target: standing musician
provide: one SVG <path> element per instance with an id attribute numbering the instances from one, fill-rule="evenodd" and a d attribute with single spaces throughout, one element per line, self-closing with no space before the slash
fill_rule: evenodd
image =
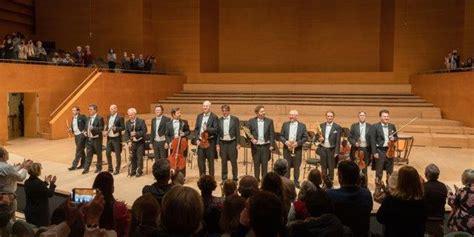
<path id="1" fill-rule="evenodd" d="M 151 125 L 150 138 L 152 142 L 154 151 L 155 163 L 157 159 L 166 159 L 168 155 L 168 147 L 164 145 L 166 144 L 166 139 L 165 135 L 166 131 L 166 125 L 170 120 L 170 118 L 163 115 L 164 109 L 162 105 L 156 105 L 155 108 L 155 117 L 151 121 Z"/>
<path id="2" fill-rule="evenodd" d="M 396 132 L 396 128 L 394 124 L 389 123 L 389 110 L 380 110 L 379 114 L 381 121 L 373 125 L 372 130 L 372 143 L 371 147 L 374 159 L 376 171 L 376 184 L 381 183 L 383 176 L 383 170 L 386 169 L 386 180 L 388 180 L 393 171 L 393 157 L 388 157 L 387 152 L 389 148 L 390 143 L 394 142 L 399 139 Z"/>
<path id="3" fill-rule="evenodd" d="M 172 118 L 166 125 L 166 131 L 165 135 L 166 139 L 166 144 L 164 145 L 170 148 L 170 153 L 174 152 L 172 147 L 171 146 L 173 139 L 176 139 L 180 137 L 185 137 L 189 136 L 190 132 L 189 126 L 187 121 L 181 119 L 181 113 L 180 108 L 175 108 L 171 110 L 171 114 Z M 181 170 L 174 170 L 177 172 L 181 172 L 185 177 L 186 173 L 186 166 Z M 186 157 L 188 152 L 189 151 L 185 150 L 183 156 Z"/>
<path id="4" fill-rule="evenodd" d="M 238 182 L 238 168 L 237 166 L 238 150 L 240 146 L 240 125 L 239 118 L 230 114 L 230 105 L 221 105 L 222 116 L 219 120 L 218 125 L 218 134 L 219 144 L 217 145 L 220 155 L 222 159 L 222 184 L 226 181 L 228 177 L 228 171 L 227 166 L 229 160 L 231 162 L 232 170 L 232 175 L 233 181 Z"/>
<path id="5" fill-rule="evenodd" d="M 214 113 L 210 111 L 211 105 L 211 101 L 204 101 L 202 107 L 203 113 L 198 114 L 195 125 L 194 134 L 194 139 L 198 148 L 197 149 L 198 163 L 199 171 L 199 175 L 201 176 L 206 174 L 206 159 L 208 162 L 209 170 L 209 174 L 214 177 L 214 159 L 217 159 L 216 143 L 218 122 L 218 117 Z M 208 148 L 202 145 L 208 142 Z M 207 133 L 207 138 L 204 138 L 204 133 Z M 206 139 L 206 141 L 202 140 Z"/>
<path id="6" fill-rule="evenodd" d="M 93 155 L 96 154 L 97 156 L 97 160 L 95 173 L 101 172 L 102 168 L 102 133 L 104 125 L 104 121 L 102 117 L 97 114 L 97 105 L 92 104 L 88 106 L 89 113 L 89 117 L 86 125 L 87 147 L 87 151 L 86 160 L 82 174 L 88 173 L 92 160 Z"/>
<path id="7" fill-rule="evenodd" d="M 147 132 L 147 127 L 143 119 L 137 118 L 136 114 L 137 112 L 135 108 L 129 108 L 127 112 L 129 119 L 126 123 L 125 128 L 125 136 L 130 152 L 131 165 L 130 176 L 134 176 L 139 177 L 143 175 L 143 158 L 145 146 L 145 139 L 144 137 Z"/>
<path id="8" fill-rule="evenodd" d="M 72 115 L 73 115 L 71 127 L 69 128 L 69 132 L 74 134 L 76 148 L 75 153 L 75 157 L 72 163 L 72 166 L 67 170 L 73 170 L 80 169 L 84 167 L 85 161 L 86 156 L 85 151 L 86 142 L 87 138 L 85 134 L 86 130 L 87 118 L 85 115 L 80 114 L 80 108 L 76 106 L 72 108 Z M 78 167 L 77 165 L 80 160 L 80 164 Z"/>
<path id="9" fill-rule="evenodd" d="M 262 175 L 262 179 L 267 173 L 268 167 L 268 162 L 271 156 L 271 150 L 273 150 L 275 146 L 274 127 L 273 120 L 265 117 L 265 110 L 263 105 L 258 105 L 255 109 L 256 117 L 250 119 L 248 122 L 249 129 L 252 136 L 251 141 L 251 146 L 252 154 L 254 165 L 254 171 L 255 177 L 260 183 L 260 170 Z"/>
<path id="10" fill-rule="evenodd" d="M 358 164 L 362 163 L 356 155 L 356 151 L 360 150 L 364 153 L 363 161 L 364 166 L 361 170 L 365 178 L 365 182 L 364 180 L 363 186 L 367 186 L 366 180 L 367 176 L 367 167 L 369 164 L 369 158 L 370 160 L 372 150 L 371 149 L 371 129 L 372 125 L 366 122 L 366 112 L 362 111 L 358 113 L 359 122 L 352 124 L 350 130 L 349 134 L 348 139 L 351 145 L 350 157 L 352 161 L 356 162 Z"/>
<path id="11" fill-rule="evenodd" d="M 289 113 L 289 121 L 283 123 L 281 130 L 280 137 L 281 141 L 284 143 L 283 156 L 287 160 L 289 169 L 285 176 L 288 178 L 290 177 L 290 171 L 293 167 L 294 179 L 294 183 L 297 188 L 300 187 L 299 183 L 299 179 L 300 167 L 302 160 L 302 146 L 308 139 L 307 129 L 305 124 L 298 121 L 298 111 L 292 109 Z"/>
<path id="12" fill-rule="evenodd" d="M 317 150 L 318 155 L 320 156 L 322 172 L 323 177 L 328 184 L 332 186 L 334 179 L 334 170 L 336 165 L 335 162 L 336 157 L 339 153 L 341 138 L 341 127 L 337 124 L 333 122 L 335 115 L 334 111 L 326 111 L 326 122 L 320 124 L 321 133 L 318 139 L 320 144 Z"/>
<path id="13" fill-rule="evenodd" d="M 105 124 L 105 128 L 102 135 L 107 137 L 106 150 L 106 154 L 108 166 L 108 172 L 112 173 L 112 171 L 115 176 L 119 173 L 121 166 L 122 139 L 121 133 L 124 129 L 125 125 L 124 122 L 124 118 L 117 114 L 118 107 L 113 103 L 110 107 L 110 114 L 107 119 L 107 123 Z M 112 159 L 112 154 L 111 156 L 112 151 L 115 153 L 116 163 L 115 171 L 113 170 Z"/>

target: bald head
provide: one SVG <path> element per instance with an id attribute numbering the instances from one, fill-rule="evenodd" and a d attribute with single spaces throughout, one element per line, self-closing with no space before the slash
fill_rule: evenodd
<path id="1" fill-rule="evenodd" d="M 207 100 L 203 102 L 203 104 L 202 108 L 204 113 L 206 113 L 210 112 L 211 104 L 211 102 Z"/>
<path id="2" fill-rule="evenodd" d="M 117 113 L 118 109 L 118 107 L 114 104 L 113 103 L 110 107 L 110 114 L 113 115 Z"/>

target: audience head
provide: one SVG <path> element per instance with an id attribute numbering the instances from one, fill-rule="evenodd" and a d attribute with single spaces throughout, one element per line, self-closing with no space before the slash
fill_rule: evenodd
<path id="1" fill-rule="evenodd" d="M 299 191 L 298 195 L 298 199 L 301 200 L 305 200 L 306 194 L 309 192 L 318 190 L 317 188 L 312 182 L 308 181 L 303 181 L 301 185 L 300 191 Z"/>
<path id="2" fill-rule="evenodd" d="M 308 180 L 310 181 L 318 188 L 320 187 L 322 183 L 322 179 L 321 172 L 316 168 L 315 168 L 311 170 L 308 175 Z"/>
<path id="3" fill-rule="evenodd" d="M 98 174 L 95 179 L 92 188 L 100 190 L 102 194 L 106 200 L 113 197 L 114 189 L 114 179 L 112 175 L 108 172 L 103 171 Z"/>
<path id="4" fill-rule="evenodd" d="M 440 174 L 440 170 L 439 169 L 435 164 L 432 163 L 427 166 L 426 165 L 425 172 L 425 178 L 429 181 L 434 181 L 438 180 Z"/>
<path id="5" fill-rule="evenodd" d="M 175 185 L 184 185 L 185 181 L 185 178 L 182 172 L 172 172 L 171 175 L 172 184 Z"/>
<path id="6" fill-rule="evenodd" d="M 338 167 L 338 175 L 339 183 L 343 186 L 351 185 L 355 185 L 357 184 L 360 177 L 359 175 L 360 171 L 359 168 L 355 162 L 346 160 L 344 161 L 339 162 Z"/>
<path id="7" fill-rule="evenodd" d="M 223 191 L 223 195 L 227 197 L 228 196 L 232 195 L 236 193 L 237 186 L 236 182 L 235 182 L 231 180 L 226 180 L 223 184 L 223 188 L 222 186 Z"/>
<path id="8" fill-rule="evenodd" d="M 198 183 L 198 187 L 201 191 L 202 196 L 211 196 L 213 191 L 216 189 L 217 185 L 217 184 L 213 176 L 209 175 L 202 175 L 199 180 Z"/>
<path id="9" fill-rule="evenodd" d="M 462 181 L 463 185 L 467 186 L 470 185 L 474 184 L 474 169 L 467 169 L 463 172 L 462 177 Z"/>
<path id="10" fill-rule="evenodd" d="M 81 46 L 77 46 L 76 48 L 77 52 L 81 52 L 82 51 L 82 47 Z"/>
<path id="11" fill-rule="evenodd" d="M 246 199 L 236 194 L 233 194 L 226 197 L 223 206 L 222 213 L 220 219 L 220 225 L 222 232 L 231 232 L 237 229 L 240 223 L 240 214 L 245 207 L 246 203 Z"/>
<path id="12" fill-rule="evenodd" d="M 30 176 L 39 177 L 41 175 L 41 171 L 42 167 L 40 163 L 37 163 L 35 162 L 31 164 L 28 168 L 28 173 Z"/>
<path id="13" fill-rule="evenodd" d="M 8 161 L 9 157 L 9 153 L 8 152 L 4 147 L 0 147 L 0 161 Z"/>
<path id="14" fill-rule="evenodd" d="M 283 200 L 284 198 L 283 184 L 280 176 L 274 172 L 268 172 L 263 179 L 261 187 L 261 190 L 264 191 L 272 192 L 273 193 Z"/>
<path id="15" fill-rule="evenodd" d="M 306 207 L 309 213 L 312 217 L 318 217 L 324 214 L 334 213 L 334 206 L 326 192 L 322 190 L 318 190 L 316 191 L 310 191 L 306 193 L 305 198 Z"/>
<path id="16" fill-rule="evenodd" d="M 147 225 L 158 226 L 158 219 L 160 212 L 160 206 L 158 202 L 151 193 L 146 193 L 134 201 L 131 212 L 132 216 L 132 222 L 137 225 Z M 134 227 L 131 225 L 132 229 Z"/>
<path id="17" fill-rule="evenodd" d="M 252 176 L 248 175 L 244 175 L 239 182 L 238 193 L 239 191 L 240 195 L 246 199 L 247 199 L 252 196 L 252 195 L 258 191 L 258 182 L 256 178 Z"/>
<path id="18" fill-rule="evenodd" d="M 152 167 L 152 172 L 155 179 L 158 183 L 163 184 L 167 184 L 169 181 L 171 177 L 170 176 L 171 172 L 170 169 L 170 165 L 168 159 L 156 159 Z"/>
<path id="19" fill-rule="evenodd" d="M 396 188 L 393 195 L 401 199 L 406 200 L 417 200 L 423 198 L 423 191 L 421 182 L 420 177 L 416 169 L 410 166 L 405 166 L 400 168 L 398 172 L 398 180 Z"/>
<path id="20" fill-rule="evenodd" d="M 109 54 L 114 54 L 115 53 L 114 49 L 110 48 L 112 49 L 109 49 Z"/>
<path id="21" fill-rule="evenodd" d="M 288 164 L 287 160 L 283 159 L 279 159 L 274 163 L 273 170 L 274 172 L 281 176 L 285 176 L 285 175 L 288 171 Z"/>
<path id="22" fill-rule="evenodd" d="M 248 204 L 248 211 L 250 222 L 250 227 L 254 232 L 256 237 L 276 237 L 281 229 L 283 220 L 283 204 L 281 200 L 274 194 L 270 192 L 263 191 L 257 193 L 250 198 Z"/>
<path id="23" fill-rule="evenodd" d="M 190 235 L 199 230 L 203 218 L 204 208 L 202 199 L 198 192 L 192 188 L 178 185 L 176 185 L 165 195 L 162 202 L 161 217 L 161 223 L 166 232 L 171 235 Z"/>

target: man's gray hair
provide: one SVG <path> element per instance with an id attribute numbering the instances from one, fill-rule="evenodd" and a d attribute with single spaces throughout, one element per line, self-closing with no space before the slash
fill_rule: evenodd
<path id="1" fill-rule="evenodd" d="M 467 169 L 463 172 L 462 177 L 462 183 L 466 186 L 472 184 L 474 184 L 474 169 Z"/>
<path id="2" fill-rule="evenodd" d="M 427 165 L 425 169 L 425 175 L 426 179 L 430 181 L 434 181 L 438 180 L 440 174 L 440 170 L 439 169 L 435 164 L 431 163 L 432 164 Z"/>
<path id="3" fill-rule="evenodd" d="M 288 169 L 288 164 L 287 160 L 283 159 L 280 159 L 276 160 L 273 167 L 273 171 L 277 173 L 278 175 L 283 176 L 287 173 Z"/>
<path id="4" fill-rule="evenodd" d="M 306 181 L 303 181 L 299 192 L 298 194 L 298 198 L 299 200 L 303 200 L 308 192 L 313 191 L 317 191 L 317 188 L 312 182 L 308 181 L 304 180 Z"/>

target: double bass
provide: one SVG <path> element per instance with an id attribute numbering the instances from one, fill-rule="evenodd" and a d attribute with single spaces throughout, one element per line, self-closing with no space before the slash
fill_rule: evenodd
<path id="1" fill-rule="evenodd" d="M 181 135 L 183 134 L 181 124 L 180 125 L 179 135 L 178 137 L 173 139 L 170 145 L 171 152 L 168 157 L 168 162 L 169 160 L 171 170 L 175 171 L 180 171 L 185 169 L 186 164 L 186 160 L 184 154 L 185 153 L 187 149 L 188 143 L 187 137 Z"/>

